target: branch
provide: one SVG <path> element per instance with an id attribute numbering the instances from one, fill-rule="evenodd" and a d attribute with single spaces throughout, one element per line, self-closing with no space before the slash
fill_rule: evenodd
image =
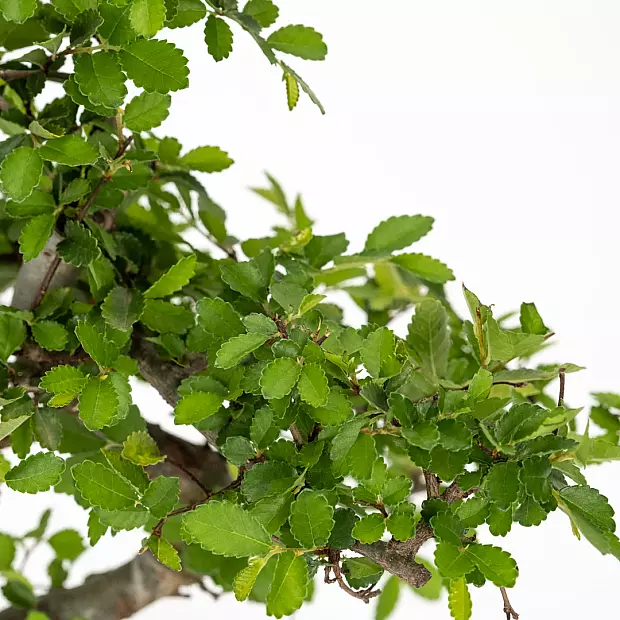
<path id="1" fill-rule="evenodd" d="M 89 576 L 82 585 L 72 589 L 54 589 L 40 599 L 37 609 L 48 614 L 51 618 L 62 619 L 81 617 L 91 620 L 110 620 L 126 618 L 160 598 L 177 595 L 180 587 L 198 582 L 198 578 L 187 572 L 174 572 L 161 565 L 150 553 L 138 556 L 125 565 L 113 570 Z M 11 608 L 0 613 L 0 620 L 24 620 L 28 613 L 25 609 Z"/>
<path id="2" fill-rule="evenodd" d="M 519 620 L 519 614 L 515 611 L 510 602 L 508 597 L 507 592 L 505 587 L 500 587 L 500 591 L 503 599 L 504 605 L 503 610 L 506 615 L 506 620 Z"/>

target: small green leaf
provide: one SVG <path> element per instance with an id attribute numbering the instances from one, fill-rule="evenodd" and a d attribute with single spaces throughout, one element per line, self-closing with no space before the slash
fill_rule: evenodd
<path id="1" fill-rule="evenodd" d="M 146 131 L 157 127 L 168 117 L 171 100 L 170 95 L 166 94 L 143 92 L 126 105 L 123 121 L 127 128 L 137 132 Z"/>
<path id="2" fill-rule="evenodd" d="M 46 372 L 40 382 L 40 387 L 49 392 L 57 394 L 68 394 L 74 397 L 81 392 L 86 383 L 86 378 L 79 368 L 72 366 L 64 365 L 66 366 L 57 366 Z"/>
<path id="3" fill-rule="evenodd" d="M 285 83 L 288 109 L 292 111 L 296 106 L 299 100 L 299 85 L 296 79 L 293 75 L 286 71 L 283 75 L 283 79 Z"/>
<path id="4" fill-rule="evenodd" d="M 25 262 L 32 260 L 38 256 L 45 247 L 53 231 L 56 219 L 52 214 L 44 214 L 31 218 L 22 229 L 19 239 L 20 252 L 22 253 Z"/>
<path id="5" fill-rule="evenodd" d="M 519 478 L 519 466 L 514 462 L 495 463 L 485 478 L 485 488 L 490 498 L 499 508 L 506 509 L 517 499 L 520 485 Z"/>
<path id="6" fill-rule="evenodd" d="M 328 399 L 330 392 L 328 382 L 323 369 L 317 364 L 310 363 L 303 366 L 299 380 L 298 386 L 300 397 L 303 401 L 313 407 L 318 408 L 327 404 Z"/>
<path id="7" fill-rule="evenodd" d="M 26 458 L 6 473 L 5 477 L 5 481 L 8 487 L 17 492 L 33 494 L 48 490 L 60 481 L 61 475 L 65 469 L 65 461 L 59 457 L 50 452 L 42 452 Z"/>
<path id="8" fill-rule="evenodd" d="M 169 302 L 158 299 L 147 299 L 140 320 L 148 327 L 154 331 L 162 333 L 166 333 L 183 334 L 194 325 L 194 316 L 192 312 L 183 306 L 173 304 Z"/>
<path id="9" fill-rule="evenodd" d="M 31 418 L 31 415 L 24 415 L 9 419 L 11 420 L 0 421 L 0 440 L 1 440 L 8 436 L 16 430 L 23 424 Z"/>
<path id="10" fill-rule="evenodd" d="M 46 160 L 69 166 L 93 165 L 99 157 L 97 150 L 91 145 L 80 137 L 73 135 L 69 135 L 56 139 L 47 141 L 39 150 L 40 156 Z M 77 56 L 82 57 L 87 57 L 90 55 L 85 54 Z"/>
<path id="11" fill-rule="evenodd" d="M 180 490 L 179 485 L 179 477 L 159 476 L 152 481 L 143 496 L 141 502 L 151 513 L 155 518 L 163 518 L 173 510 L 179 501 Z"/>
<path id="12" fill-rule="evenodd" d="M 333 515 L 334 511 L 326 497 L 319 492 L 305 489 L 297 497 L 291 508 L 290 522 L 292 535 L 305 547 L 321 547 L 327 544 L 332 529 L 334 525 Z"/>
<path id="13" fill-rule="evenodd" d="M 516 563 L 509 553 L 495 546 L 489 545 L 472 544 L 467 547 L 466 553 L 476 567 L 480 570 L 484 577 L 499 587 L 505 587 L 510 588 L 514 586 L 518 575 L 518 571 Z"/>
<path id="14" fill-rule="evenodd" d="M 159 449 L 154 439 L 145 431 L 135 431 L 127 437 L 123 444 L 122 457 L 135 464 L 142 466 L 154 465 L 166 459 L 160 454 Z"/>
<path id="15" fill-rule="evenodd" d="M 111 425 L 115 422 L 119 407 L 119 398 L 112 382 L 109 378 L 103 380 L 99 378 L 89 378 L 85 386 L 78 399 L 78 408 L 80 418 L 89 430 L 98 430 Z"/>
<path id="16" fill-rule="evenodd" d="M 360 352 L 362 361 L 366 369 L 373 378 L 380 379 L 385 379 L 393 376 L 399 373 L 402 367 L 402 363 L 396 358 L 396 341 L 393 332 L 386 327 L 382 327 L 371 333 L 366 340 Z"/>
<path id="17" fill-rule="evenodd" d="M 310 417 L 319 423 L 328 426 L 336 426 L 343 423 L 351 417 L 353 413 L 351 401 L 345 394 L 332 389 L 328 396 L 326 404 L 320 407 L 308 409 L 308 413 Z"/>
<path id="18" fill-rule="evenodd" d="M 271 537 L 258 520 L 240 506 L 227 502 L 213 501 L 183 515 L 183 528 L 193 540 L 213 553 L 230 557 L 244 557 L 264 555 L 269 552 L 272 546 Z"/>
<path id="19" fill-rule="evenodd" d="M 221 346 L 216 355 L 216 366 L 223 369 L 228 369 L 237 365 L 247 357 L 251 353 L 263 345 L 270 338 L 262 333 L 249 333 L 242 334 L 231 339 L 226 342 Z"/>
<path id="20" fill-rule="evenodd" d="M 81 535 L 76 531 L 71 529 L 67 529 L 58 532 L 49 538 L 48 542 L 52 548 L 56 552 L 56 556 L 60 559 L 73 561 L 79 557 L 85 548 Z"/>
<path id="21" fill-rule="evenodd" d="M 397 577 L 391 575 L 384 585 L 377 601 L 375 620 L 386 620 L 391 614 L 396 607 L 399 598 L 400 590 L 400 582 Z"/>
<path id="22" fill-rule="evenodd" d="M 468 554 L 466 549 L 461 549 L 455 545 L 447 542 L 441 542 L 436 546 L 435 557 L 435 563 L 440 573 L 444 578 L 451 579 L 456 579 L 465 575 L 474 569 L 474 564 Z"/>
<path id="23" fill-rule="evenodd" d="M 125 76 L 122 71 L 116 53 L 112 52 L 102 51 L 94 54 L 75 54 L 74 59 L 74 79 L 80 91 L 93 105 L 102 107 L 114 114 L 115 110 L 122 104 L 127 93 L 127 89 L 125 85 Z M 46 143 L 44 149 L 52 144 L 60 151 L 60 155 L 47 156 L 42 153 L 44 158 L 68 165 L 81 165 L 79 161 L 94 157 L 93 161 L 83 163 L 94 163 L 97 158 L 93 147 L 75 136 L 68 136 Z M 135 6 L 141 0 L 135 0 L 131 6 Z"/>
<path id="24" fill-rule="evenodd" d="M 80 267 L 87 266 L 100 256 L 100 250 L 98 246 L 97 241 L 88 228 L 73 220 L 68 220 L 65 226 L 65 239 L 58 244 L 57 251 L 66 263 L 70 263 L 76 267 Z"/>
<path id="25" fill-rule="evenodd" d="M 117 473 L 101 464 L 86 460 L 73 466 L 71 471 L 77 488 L 82 496 L 90 505 L 113 511 L 134 507 L 138 499 L 134 488 Z"/>
<path id="26" fill-rule="evenodd" d="M 259 574 L 267 562 L 269 558 L 253 558 L 249 560 L 247 567 L 243 569 L 235 576 L 233 584 L 233 589 L 235 597 L 238 601 L 243 601 L 248 598 L 253 588 Z"/>
<path id="27" fill-rule="evenodd" d="M 187 66 L 187 59 L 183 56 L 182 52 L 171 43 L 164 41 L 151 39 L 149 40 L 139 40 L 126 46 L 120 53 L 121 63 L 129 78 L 133 80 L 136 86 L 141 87 L 148 92 L 158 92 L 164 94 L 169 92 L 187 88 L 189 70 Z"/>
<path id="28" fill-rule="evenodd" d="M 396 264 L 422 278 L 430 282 L 442 284 L 455 279 L 452 270 L 439 260 L 420 253 L 412 253 L 408 254 L 402 254 L 394 257 L 390 260 Z"/>
<path id="29" fill-rule="evenodd" d="M 266 41 L 273 49 L 309 60 L 324 60 L 327 54 L 327 47 L 323 40 L 322 35 L 312 28 L 300 25 L 291 25 L 279 29 L 271 33 Z"/>
<path id="30" fill-rule="evenodd" d="M 79 321 L 75 329 L 76 335 L 82 347 L 97 364 L 101 368 L 110 368 L 119 356 L 119 349 L 115 342 L 108 340 L 94 324 L 84 321 Z"/>
<path id="31" fill-rule="evenodd" d="M 156 559 L 168 568 L 174 571 L 181 571 L 182 569 L 179 553 L 169 541 L 159 536 L 151 536 L 148 541 L 148 546 Z"/>
<path id="32" fill-rule="evenodd" d="M 520 322 L 523 333 L 541 335 L 548 334 L 549 330 L 545 325 L 534 303 L 522 303 L 520 310 Z"/>
<path id="33" fill-rule="evenodd" d="M 233 34 L 228 23 L 224 20 L 211 13 L 206 21 L 204 34 L 209 54 L 213 57 L 215 61 L 220 61 L 228 57 L 232 51 L 233 43 Z"/>
<path id="34" fill-rule="evenodd" d="M 408 540 L 414 536 L 416 531 L 416 525 L 414 515 L 408 511 L 398 509 L 391 513 L 386 521 L 387 528 L 393 538 L 399 541 L 404 541 Z"/>
<path id="35" fill-rule="evenodd" d="M 32 429 L 36 439 L 42 447 L 48 450 L 58 450 L 62 439 L 63 429 L 62 425 L 55 410 L 49 407 L 37 407 L 32 418 Z"/>
<path id="36" fill-rule="evenodd" d="M 224 396 L 218 393 L 197 391 L 184 396 L 179 402 L 174 410 L 175 424 L 195 424 L 213 415 L 218 412 L 224 400 Z"/>
<path id="37" fill-rule="evenodd" d="M 456 620 L 470 620 L 472 612 L 472 603 L 466 580 L 463 576 L 450 582 L 449 587 L 448 603 L 451 615 Z"/>
<path id="38" fill-rule="evenodd" d="M 249 459 L 254 457 L 256 455 L 256 451 L 250 441 L 244 437 L 238 436 L 233 437 L 228 437 L 220 449 L 221 452 L 226 459 L 235 465 L 240 466 L 245 465 Z"/>
<path id="39" fill-rule="evenodd" d="M 246 4 L 243 10 L 243 13 L 253 18 L 261 27 L 266 28 L 274 24 L 277 19 L 279 12 L 278 7 L 270 0 L 249 0 Z"/>
<path id="40" fill-rule="evenodd" d="M 37 0 L 3 0 L 0 4 L 0 9 L 5 19 L 9 22 L 13 22 L 21 24 L 34 15 L 38 5 Z"/>
<path id="41" fill-rule="evenodd" d="M 133 324 L 139 320 L 143 310 L 144 305 L 141 294 L 137 291 L 115 286 L 107 295 L 101 307 L 101 315 L 108 324 L 114 328 L 123 331 L 127 331 L 131 330 Z"/>
<path id="42" fill-rule="evenodd" d="M 380 253 L 389 253 L 406 247 L 417 241 L 424 236 L 431 230 L 433 223 L 433 218 L 425 216 L 417 215 L 412 216 L 405 215 L 392 217 L 384 221 L 380 224 L 371 232 L 366 241 L 365 248 L 365 252 Z"/>
<path id="43" fill-rule="evenodd" d="M 203 298 L 197 303 L 198 323 L 200 326 L 219 340 L 229 340 L 234 337 L 244 333 L 244 324 L 239 315 L 230 303 L 226 302 L 219 298 L 212 299 L 208 298 Z M 251 331 L 259 331 L 257 330 L 248 330 Z"/>
<path id="44" fill-rule="evenodd" d="M 155 282 L 144 294 L 145 298 L 150 299 L 168 296 L 174 293 L 187 285 L 195 273 L 196 259 L 196 255 L 190 255 L 182 258 Z"/>
<path id="45" fill-rule="evenodd" d="M 31 195 L 34 189 L 39 183 L 43 169 L 43 163 L 41 158 L 40 151 L 24 146 L 14 150 L 8 155 L 4 159 L 0 168 L 0 180 L 4 192 L 13 200 L 17 202 L 23 201 Z"/>
<path id="46" fill-rule="evenodd" d="M 263 369 L 260 380 L 260 384 L 263 397 L 269 400 L 283 398 L 289 394 L 295 386 L 301 373 L 301 366 L 293 359 L 286 357 L 282 357 L 272 361 Z"/>
<path id="47" fill-rule="evenodd" d="M 363 517 L 354 525 L 352 532 L 353 537 L 363 543 L 369 544 L 380 540 L 384 533 L 385 529 L 385 519 L 381 514 L 373 513 Z"/>
<path id="48" fill-rule="evenodd" d="M 194 149 L 185 154 L 180 160 L 181 164 L 186 166 L 192 170 L 196 170 L 202 172 L 210 173 L 223 171 L 232 165 L 235 162 L 230 158 L 226 152 L 215 146 L 203 146 Z"/>
<path id="49" fill-rule="evenodd" d="M 68 331 L 63 325 L 54 321 L 45 320 L 33 324 L 31 328 L 33 336 L 38 344 L 43 348 L 49 351 L 60 351 L 64 349 L 68 339 Z"/>
<path id="50" fill-rule="evenodd" d="M 308 567 L 305 559 L 289 551 L 278 555 L 276 567 L 271 586 L 267 599 L 267 614 L 279 618 L 291 614 L 301 607 L 306 597 L 308 582 Z"/>
<path id="51" fill-rule="evenodd" d="M 166 6 L 164 0 L 133 0 L 131 4 L 130 21 L 132 28 L 140 35 L 146 38 L 154 36 L 163 26 L 166 19 Z"/>

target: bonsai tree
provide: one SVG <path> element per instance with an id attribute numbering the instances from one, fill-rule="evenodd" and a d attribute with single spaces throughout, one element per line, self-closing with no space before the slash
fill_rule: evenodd
<path id="1" fill-rule="evenodd" d="M 169 114 L 172 92 L 188 87 L 189 79 L 184 53 L 165 39 L 165 28 L 204 27 L 207 53 L 219 62 L 231 54 L 234 36 L 250 36 L 283 79 L 289 109 L 305 94 L 322 110 L 319 100 L 285 58 L 322 60 L 328 52 L 320 34 L 307 26 L 277 24 L 278 8 L 269 0 L 250 0 L 242 7 L 234 0 L 51 0 L 1 0 L 0 43 L 6 51 L 1 68 L 0 128 L 9 136 L 0 145 L 2 288 L 14 288 L 12 305 L 0 309 L 1 481 L 18 493 L 67 493 L 88 511 L 88 542 L 75 529 L 47 532 L 47 511 L 36 529 L 20 537 L 0 533 L 0 574 L 9 607 L 0 618 L 108 620 L 127 616 L 188 584 L 214 584 L 241 600 L 259 601 L 276 619 L 292 614 L 311 598 L 314 579 L 322 579 L 365 603 L 377 596 L 377 617 L 386 619 L 404 585 L 434 599 L 446 588 L 451 615 L 458 620 L 471 618 L 471 588 L 498 587 L 498 614 L 517 619 L 507 593 L 518 577 L 517 558 L 476 535 L 485 523 L 493 536 L 506 537 L 514 523 L 536 527 L 555 509 L 567 513 L 566 533 L 583 537 L 604 554 L 620 555 L 613 514 L 606 498 L 588 485 L 581 467 L 619 458 L 620 395 L 602 393 L 577 430 L 579 408 L 569 407 L 564 398 L 568 374 L 581 370 L 573 363 L 538 365 L 530 359 L 554 337 L 533 303 L 523 303 L 517 316 L 495 316 L 491 303 L 462 287 L 470 314 L 458 317 L 443 291 L 454 272 L 439 260 L 409 249 L 432 229 L 433 219 L 419 214 L 388 218 L 369 233 L 362 251 L 349 253 L 345 233 L 318 236 L 299 196 L 290 201 L 275 178 L 257 190 L 287 221 L 266 238 L 239 240 L 227 229 L 225 211 L 210 198 L 197 173 L 218 173 L 234 163 L 217 145 L 185 151 L 175 138 L 159 136 L 156 129 Z M 143 532 L 142 552 L 124 567 L 90 577 L 78 588 L 62 589 L 72 562 L 89 546 L 106 544 L 105 534 L 137 529 Z M 130 380 L 148 381 L 170 405 L 175 424 L 193 426 L 205 436 L 205 446 L 193 445 L 146 422 L 132 401 Z M 49 592 L 36 591 L 14 557 L 41 542 L 53 548 Z M 344 290 L 368 317 L 360 330 L 347 326 L 329 293 Z M 406 338 L 395 336 L 389 322 L 402 312 L 412 315 Z M 434 538 L 434 562 L 417 555 Z M 200 234 L 205 242 L 194 248 L 185 238 L 188 231 Z M 129 79 L 141 90 L 128 101 Z M 42 93 L 50 103 L 36 105 Z"/>

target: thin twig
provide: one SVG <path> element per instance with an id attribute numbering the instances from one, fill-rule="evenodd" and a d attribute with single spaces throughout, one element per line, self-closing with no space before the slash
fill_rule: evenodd
<path id="1" fill-rule="evenodd" d="M 167 458 L 166 461 L 167 462 L 180 470 L 192 480 L 205 494 L 205 495 L 209 495 L 211 492 L 209 488 L 192 472 L 182 464 Z"/>
<path id="2" fill-rule="evenodd" d="M 358 503 L 377 509 L 386 519 L 388 515 L 387 511 L 383 502 L 371 503 L 373 502 L 367 502 L 362 500 L 358 500 Z"/>
<path id="3" fill-rule="evenodd" d="M 564 405 L 565 387 L 565 368 L 563 367 L 559 369 L 559 377 L 560 385 L 559 390 L 558 407 L 562 407 Z"/>
<path id="4" fill-rule="evenodd" d="M 325 566 L 325 583 L 332 583 L 337 582 L 340 588 L 344 590 L 348 594 L 353 597 L 361 600 L 368 604 L 371 598 L 378 596 L 381 591 L 374 589 L 374 585 L 362 590 L 354 590 L 346 583 L 342 575 L 340 563 L 340 551 L 329 548 L 328 553 L 329 565 Z M 330 578 L 330 571 L 333 571 L 334 579 Z"/>
<path id="5" fill-rule="evenodd" d="M 440 496 L 441 490 L 440 483 L 440 479 L 434 474 L 425 470 L 424 475 L 426 483 L 427 495 L 427 499 L 436 498 Z"/>
<path id="6" fill-rule="evenodd" d="M 515 611 L 510 602 L 505 588 L 500 586 L 500 591 L 503 599 L 504 605 L 503 611 L 506 615 L 506 620 L 519 620 L 519 614 Z"/>

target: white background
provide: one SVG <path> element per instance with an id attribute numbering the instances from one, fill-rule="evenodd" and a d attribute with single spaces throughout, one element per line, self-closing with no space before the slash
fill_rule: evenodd
<path id="1" fill-rule="evenodd" d="M 292 193 L 300 191 L 321 235 L 345 231 L 355 251 L 377 222 L 391 215 L 423 213 L 436 218 L 434 231 L 417 246 L 449 263 L 459 278 L 448 290 L 461 311 L 460 281 L 501 312 L 517 307 L 521 301 L 535 301 L 546 323 L 556 331 L 558 343 L 544 358 L 587 365 L 587 371 L 568 377 L 567 400 L 571 406 L 588 405 L 591 390 L 620 391 L 617 360 L 620 338 L 615 322 L 619 300 L 618 270 L 620 131 L 620 5 L 613 0 L 519 0 L 442 0 L 374 2 L 367 0 L 281 0 L 281 24 L 300 23 L 316 26 L 330 46 L 327 62 L 290 61 L 321 97 L 328 111 L 324 118 L 303 95 L 299 109 L 288 113 L 280 77 L 245 34 L 236 31 L 235 51 L 229 60 L 216 64 L 206 54 L 200 25 L 170 34 L 190 59 L 190 89 L 174 94 L 172 112 L 158 134 L 176 136 L 188 148 L 213 143 L 229 151 L 237 163 L 228 171 L 204 179 L 213 198 L 229 212 L 229 230 L 241 238 L 266 234 L 277 219 L 267 204 L 244 188 L 262 183 L 261 170 L 270 170 Z M 522 574 L 510 596 L 522 619 L 612 617 L 617 613 L 618 561 L 573 538 L 566 517 L 556 513 L 540 527 L 527 530 L 516 525 L 507 539 L 498 541 L 516 557 Z M 71 525 L 85 531 L 85 514 L 66 497 L 24 497 L 3 489 L 0 498 L 0 529 L 17 533 L 32 528 L 45 506 L 56 506 L 53 530 Z M 191 620 L 210 614 L 263 618 L 264 608 L 223 597 L 215 604 L 204 594 L 194 592 L 191 598 L 162 601 L 139 613 L 140 620 L 159 620 L 175 615 Z M 96 546 L 78 561 L 70 583 L 77 584 L 87 573 L 117 565 L 131 557 L 139 547 L 139 535 L 125 534 Z M 304 607 L 297 618 L 371 618 L 374 610 L 331 586 L 321 586 L 313 604 Z M 446 604 L 427 603 L 406 592 L 394 617 L 449 618 Z M 503 618 L 500 593 L 491 585 L 474 590 L 474 619 Z M 586 471 L 592 485 L 602 490 L 620 510 L 620 490 L 613 465 Z M 169 412 L 156 395 L 139 388 L 134 396 L 149 419 L 163 420 Z M 43 582 L 46 551 L 33 558 L 33 580 Z M 349 306 L 348 319 L 357 324 L 360 315 Z"/>

